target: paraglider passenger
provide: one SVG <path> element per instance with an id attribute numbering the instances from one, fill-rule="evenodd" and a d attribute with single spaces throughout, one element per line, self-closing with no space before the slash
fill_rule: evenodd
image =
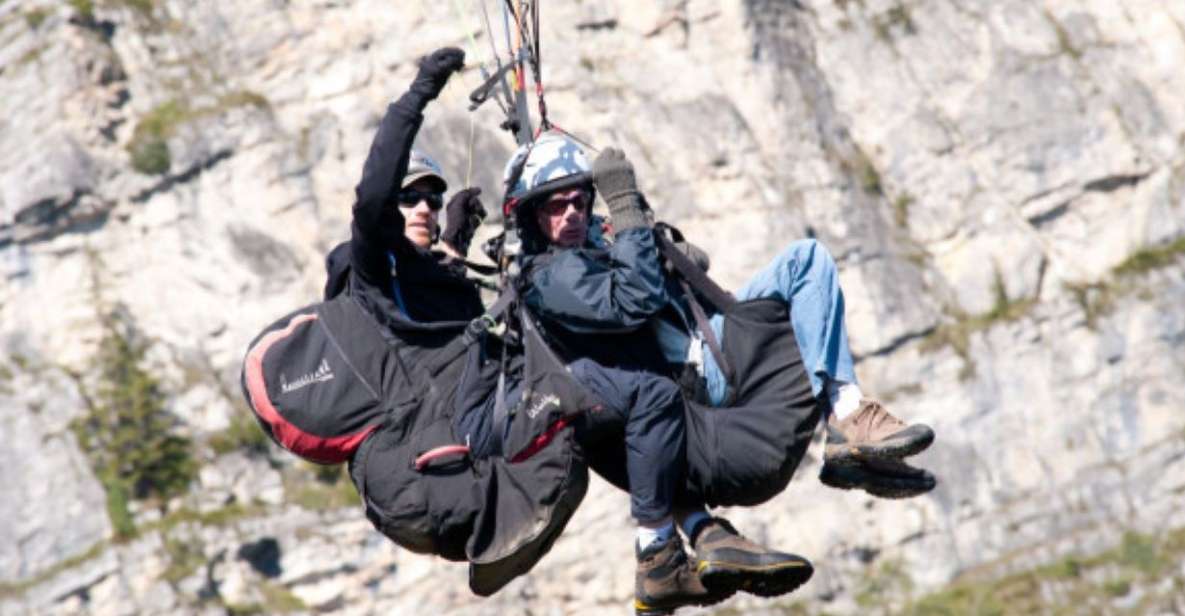
<path id="1" fill-rule="evenodd" d="M 519 178 L 512 192 L 529 256 L 524 266 L 529 285 L 524 298 L 558 345 L 573 356 L 592 357 L 607 365 L 625 365 L 678 375 L 693 363 L 709 403 L 717 407 L 728 401 L 728 382 L 690 312 L 662 269 L 653 229 L 653 213 L 637 186 L 633 166 L 619 150 L 605 149 L 590 168 L 577 142 L 555 131 L 540 138 L 532 148 L 521 148 L 506 166 L 507 179 Z M 830 408 L 822 480 L 841 488 L 861 487 L 879 495 L 904 496 L 928 491 L 935 484 L 932 475 L 911 467 L 904 478 L 879 474 L 885 464 L 922 451 L 933 441 L 933 432 L 925 425 L 905 425 L 878 402 L 863 395 L 857 383 L 844 325 L 844 306 L 835 263 L 825 248 L 813 239 L 793 243 L 735 294 L 738 301 L 771 297 L 792 306 L 792 324 L 814 395 Z M 800 558 L 764 549 L 743 538 L 728 522 L 712 518 L 701 507 L 679 512 L 680 527 L 689 538 L 701 571 L 716 571 L 714 563 L 728 561 L 719 579 L 761 589 L 763 594 L 787 593 L 806 580 L 798 573 L 805 570 Z M 615 240 L 611 248 L 589 244 L 584 232 L 590 220 L 594 192 L 599 192 L 609 208 Z M 675 246 L 707 270 L 707 255 L 689 243 Z M 716 339 L 723 339 L 723 317 L 716 313 L 709 321 Z M 640 559 L 650 553 L 640 540 Z"/>
<path id="2" fill-rule="evenodd" d="M 541 319 L 557 346 L 571 358 L 590 358 L 633 374 L 666 374 L 668 362 L 646 325 L 671 302 L 651 227 L 651 220 L 634 185 L 632 168 L 618 151 L 605 150 L 591 169 L 583 152 L 574 141 L 558 133 L 547 133 L 528 148 L 521 148 L 506 167 L 506 178 L 519 180 L 509 191 L 523 235 L 525 257 L 523 270 L 529 284 L 523 299 Z M 727 520 L 711 517 L 693 494 L 681 494 L 678 509 L 653 532 L 639 532 L 637 539 L 638 572 L 635 598 L 641 614 L 643 606 L 675 607 L 693 595 L 695 577 L 711 591 L 730 593 L 742 588 L 767 596 L 788 593 L 806 581 L 814 570 L 802 557 L 765 548 L 743 537 Z M 594 193 L 599 192 L 609 204 L 616 238 L 612 246 L 597 245 L 587 239 Z M 675 568 L 688 572 L 687 578 L 656 582 L 654 573 Z M 698 560 L 686 559 L 676 523 L 689 540 Z"/>

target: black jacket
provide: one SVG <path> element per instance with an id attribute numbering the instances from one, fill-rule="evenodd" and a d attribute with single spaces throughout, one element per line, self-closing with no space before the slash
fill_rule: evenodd
<path id="1" fill-rule="evenodd" d="M 393 202 L 407 171 L 411 146 L 422 120 L 423 99 L 411 91 L 389 106 L 371 146 L 356 193 L 350 241 L 337 246 L 327 257 L 326 299 L 346 293 L 387 329 L 379 331 L 391 339 L 376 367 L 391 377 L 383 379 L 382 402 L 387 405 L 385 421 L 364 440 L 350 461 L 350 474 L 365 504 L 367 516 L 378 530 L 411 551 L 436 553 L 451 560 L 470 560 L 470 589 L 484 597 L 531 567 L 550 548 L 587 489 L 587 471 L 579 448 L 574 446 L 570 429 L 554 436 L 558 444 L 522 463 L 512 464 L 501 458 L 447 460 L 421 467 L 416 460 L 426 452 L 460 443 L 453 428 L 454 415 L 472 407 L 483 412 L 495 395 L 499 364 L 485 360 L 482 343 L 457 347 L 462 338 L 458 325 L 484 313 L 477 286 L 437 254 L 419 249 L 404 236 L 405 220 Z M 527 442 L 546 430 L 562 407 L 515 423 Z"/>
<path id="2" fill-rule="evenodd" d="M 483 309 L 478 287 L 464 277 L 464 272 L 444 262 L 441 254 L 420 249 L 404 236 L 404 219 L 394 202 L 408 168 L 411 148 L 423 119 L 422 110 L 427 101 L 413 92 L 408 92 L 388 107 L 370 149 L 356 193 L 347 260 L 340 245 L 327 258 L 328 279 L 326 287 L 326 297 L 348 290 L 382 322 L 389 322 L 391 315 L 403 315 L 417 322 L 466 321 L 482 315 Z"/>

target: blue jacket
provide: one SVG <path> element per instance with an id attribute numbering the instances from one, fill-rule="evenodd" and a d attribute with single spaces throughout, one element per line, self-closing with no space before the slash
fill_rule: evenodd
<path id="1" fill-rule="evenodd" d="M 567 249 L 556 249 L 526 258 L 524 267 L 528 284 L 523 299 L 537 316 L 556 347 L 570 361 L 584 356 L 607 366 L 635 367 L 665 373 L 684 361 L 689 340 L 687 323 L 661 265 L 653 231 L 647 227 L 622 231 L 608 250 L 591 246 Z"/>

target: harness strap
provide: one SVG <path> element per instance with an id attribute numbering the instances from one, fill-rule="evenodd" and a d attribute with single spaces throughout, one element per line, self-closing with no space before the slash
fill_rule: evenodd
<path id="1" fill-rule="evenodd" d="M 736 299 L 714 281 L 688 257 L 674 246 L 664 233 L 658 231 L 669 231 L 681 238 L 677 230 L 663 223 L 659 223 L 656 227 L 655 240 L 660 252 L 682 280 L 689 284 L 694 291 L 704 298 L 720 312 L 725 312 L 733 308 L 737 303 Z"/>
<path id="2" fill-rule="evenodd" d="M 479 274 L 488 276 L 497 274 L 499 270 L 496 266 L 480 264 L 464 259 L 460 259 L 461 263 L 467 268 Z"/>
<path id="3" fill-rule="evenodd" d="M 728 382 L 733 382 L 733 371 L 711 326 L 710 322 L 686 280 L 679 280 L 697 324 L 713 356 Z"/>
<path id="4" fill-rule="evenodd" d="M 664 223 L 657 223 L 655 230 L 655 240 L 661 254 L 672 267 L 695 319 L 697 325 L 713 356 L 728 382 L 732 382 L 734 375 L 731 364 L 727 359 L 703 308 L 697 298 L 697 294 L 703 297 L 721 313 L 731 310 L 737 303 L 734 297 L 716 283 L 686 255 L 676 247 L 666 234 L 682 241 L 684 236 L 678 230 Z"/>
<path id="5" fill-rule="evenodd" d="M 497 325 L 498 321 L 518 296 L 513 288 L 507 288 L 489 308 L 485 313 L 469 322 L 462 334 L 455 339 L 451 341 L 432 357 L 431 373 L 435 374 L 458 357 L 468 351 L 469 347 L 481 340 L 485 333 Z"/>
<path id="6" fill-rule="evenodd" d="M 492 429 L 500 450 L 504 445 L 503 440 L 504 440 L 506 428 L 506 422 L 510 414 L 510 408 L 506 401 L 506 356 L 504 351 L 496 391 L 494 411 L 492 419 Z"/>

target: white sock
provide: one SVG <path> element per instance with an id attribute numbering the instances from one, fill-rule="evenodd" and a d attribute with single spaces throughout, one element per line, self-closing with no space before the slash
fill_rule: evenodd
<path id="1" fill-rule="evenodd" d="M 680 526 L 684 534 L 690 541 L 693 537 L 693 533 L 697 527 L 701 522 L 710 520 L 710 516 L 706 511 L 700 510 L 689 514 L 680 521 Z"/>
<path id="2" fill-rule="evenodd" d="M 674 532 L 674 526 L 673 522 L 669 521 L 664 525 L 653 528 L 642 526 L 637 526 L 636 539 L 639 549 L 645 549 L 657 541 L 664 542 L 672 536 Z"/>
<path id="3" fill-rule="evenodd" d="M 826 388 L 829 399 L 836 421 L 839 421 L 858 408 L 863 395 L 858 384 L 839 381 L 829 381 Z"/>

